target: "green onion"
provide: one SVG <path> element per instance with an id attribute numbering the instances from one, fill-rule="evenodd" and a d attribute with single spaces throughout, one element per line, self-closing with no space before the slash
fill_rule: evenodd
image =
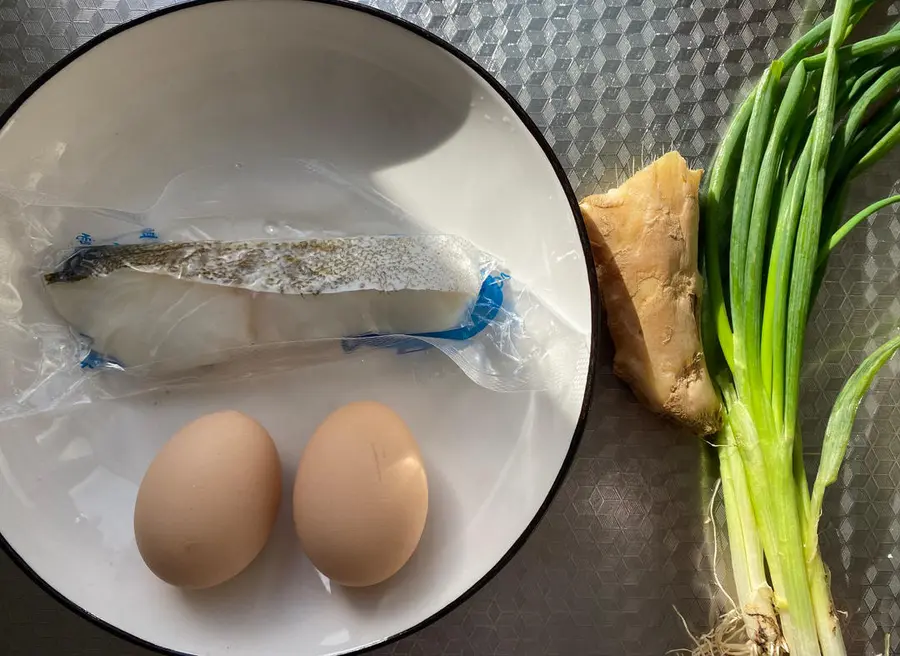
<path id="1" fill-rule="evenodd" d="M 701 201 L 702 263 L 709 294 L 702 315 L 708 366 L 723 398 L 727 421 L 717 438 L 719 462 L 737 596 L 750 640 L 761 653 L 809 656 L 845 656 L 845 650 L 816 536 L 825 488 L 837 477 L 859 403 L 878 371 L 900 347 L 900 336 L 892 339 L 867 358 L 838 397 L 826 433 L 822 459 L 812 494 L 808 485 L 798 424 L 801 363 L 807 321 L 829 254 L 853 228 L 900 199 L 896 195 L 872 204 L 842 224 L 842 213 L 850 193 L 850 181 L 883 158 L 900 139 L 900 45 L 900 28 L 855 43 L 843 44 L 872 3 L 838 0 L 834 15 L 813 28 L 769 66 L 731 121 L 710 168 Z M 809 53 L 828 35 L 822 53 Z"/>
<path id="2" fill-rule="evenodd" d="M 879 53 L 885 50 L 900 46 L 900 32 L 893 31 L 886 34 L 854 43 L 840 49 L 836 54 L 840 59 L 846 62 L 856 58 Z M 825 52 L 804 59 L 808 68 L 812 69 L 825 66 L 829 53 Z"/>
<path id="3" fill-rule="evenodd" d="M 855 138 L 864 120 L 869 113 L 872 106 L 888 93 L 893 94 L 900 86 L 900 65 L 880 73 L 871 83 L 852 106 L 845 121 L 837 130 L 829 157 L 829 172 L 827 186 L 829 187 L 843 164 L 843 155 Z"/>
<path id="4" fill-rule="evenodd" d="M 826 245 L 821 249 L 819 257 L 819 265 L 823 265 L 827 260 L 828 255 L 836 246 L 855 226 L 869 218 L 873 214 L 890 205 L 900 203 L 900 195 L 895 195 L 872 204 L 852 217 L 834 233 Z"/>
<path id="5" fill-rule="evenodd" d="M 860 402 L 870 387 L 877 372 L 900 348 L 900 335 L 881 346 L 868 356 L 847 382 L 837 398 L 826 428 L 819 467 L 812 493 L 809 527 L 810 534 L 806 542 L 807 558 L 811 560 L 818 549 L 817 536 L 818 523 L 822 508 L 825 488 L 836 481 L 844 457 Z"/>

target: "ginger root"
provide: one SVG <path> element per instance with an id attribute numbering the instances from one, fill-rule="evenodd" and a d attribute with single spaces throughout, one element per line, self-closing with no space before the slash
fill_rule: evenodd
<path id="1" fill-rule="evenodd" d="M 690 170 L 678 152 L 670 152 L 637 173 L 619 187 L 606 193 L 585 198 L 580 205 L 590 239 L 610 332 L 615 346 L 614 371 L 650 409 L 670 418 L 702 435 L 716 432 L 722 424 L 721 404 L 709 377 L 700 339 L 699 311 L 702 282 L 697 266 L 699 217 L 698 190 L 703 170 Z"/>

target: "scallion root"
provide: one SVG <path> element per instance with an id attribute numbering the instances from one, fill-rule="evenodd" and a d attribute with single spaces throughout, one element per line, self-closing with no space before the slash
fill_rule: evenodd
<path id="1" fill-rule="evenodd" d="M 737 608 L 733 608 L 719 617 L 717 624 L 710 631 L 697 637 L 690 629 L 682 615 L 678 614 L 694 646 L 690 648 L 671 650 L 669 654 L 688 654 L 692 656 L 784 656 L 788 654 L 783 641 L 763 647 L 748 639 L 746 627 L 742 613 Z"/>

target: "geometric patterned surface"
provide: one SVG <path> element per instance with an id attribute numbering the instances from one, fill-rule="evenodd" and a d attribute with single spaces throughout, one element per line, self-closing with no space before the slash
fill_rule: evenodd
<path id="1" fill-rule="evenodd" d="M 689 643 L 673 605 L 695 630 L 708 627 L 712 602 L 710 534 L 704 507 L 709 490 L 701 486 L 698 443 L 645 412 L 611 375 L 609 345 L 602 354 L 589 426 L 568 479 L 538 529 L 509 565 L 464 605 L 426 630 L 376 652 L 379 656 L 594 655 L 656 656 Z M 444 1 L 376 0 L 373 4 L 431 30 L 475 57 L 514 94 L 550 140 L 579 196 L 604 190 L 643 162 L 675 145 L 694 167 L 706 164 L 741 86 L 789 42 L 794 25 L 814 20 L 819 11 L 798 0 L 561 0 L 448 0 Z M 886 368 L 862 407 L 839 482 L 827 497 L 822 529 L 825 558 L 832 570 L 836 605 L 847 613 L 845 634 L 851 656 L 879 654 L 886 629 L 900 642 L 900 360 Z M 834 257 L 810 329 L 802 415 L 811 472 L 828 410 L 840 386 L 863 356 L 900 324 L 900 213 L 888 210 L 851 236 Z M 58 58 L 102 31 L 170 3 L 141 0 L 0 0 L 0 110 Z M 0 604 L 9 619 L 0 626 L 0 654 L 137 654 L 142 652 L 83 623 L 63 619 L 54 602 L 2 586 Z M 854 196 L 853 205 L 900 191 L 897 156 L 869 175 Z M 24 617 L 8 606 L 24 595 L 41 613 Z M 900 3 L 884 4 L 880 20 L 897 20 Z M 48 645 L 53 637 L 68 645 L 64 650 Z M 721 526 L 722 507 L 714 515 Z"/>

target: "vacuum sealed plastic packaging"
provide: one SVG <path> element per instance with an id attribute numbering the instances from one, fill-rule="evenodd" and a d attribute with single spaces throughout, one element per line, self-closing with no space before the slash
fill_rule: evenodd
<path id="1" fill-rule="evenodd" d="M 425 335 L 442 337 L 470 327 L 473 336 L 496 316 L 503 301 L 504 278 L 495 265 L 462 238 L 442 235 L 330 238 L 299 241 L 184 242 L 101 245 L 77 248 L 43 279 L 54 308 L 72 327 L 90 340 L 95 353 L 117 369 L 160 365 L 171 371 L 228 360 L 234 351 L 255 346 L 386 335 Z M 474 314 L 480 300 L 495 300 L 492 316 Z"/>
<path id="2" fill-rule="evenodd" d="M 581 336 L 528 291 L 498 259 L 459 236 L 427 233 L 380 196 L 366 199 L 383 210 L 381 219 L 328 217 L 327 227 L 308 220 L 283 220 L 290 207 L 240 207 L 223 196 L 221 185 L 201 207 L 164 207 L 165 195 L 151 212 L 137 214 L 104 208 L 76 207 L 21 191 L 3 191 L 5 221 L 0 247 L 6 254 L 4 296 L 17 300 L 3 304 L 2 367 L 13 384 L 6 398 L 0 398 L 0 420 L 55 408 L 63 404 L 123 396 L 210 379 L 259 375 L 278 369 L 328 361 L 362 349 L 388 350 L 398 356 L 435 347 L 450 357 L 474 382 L 494 391 L 536 390 L 566 379 L 566 371 L 548 375 L 561 350 L 579 348 Z M 360 193 L 374 194 L 307 162 L 308 171 Z"/>

